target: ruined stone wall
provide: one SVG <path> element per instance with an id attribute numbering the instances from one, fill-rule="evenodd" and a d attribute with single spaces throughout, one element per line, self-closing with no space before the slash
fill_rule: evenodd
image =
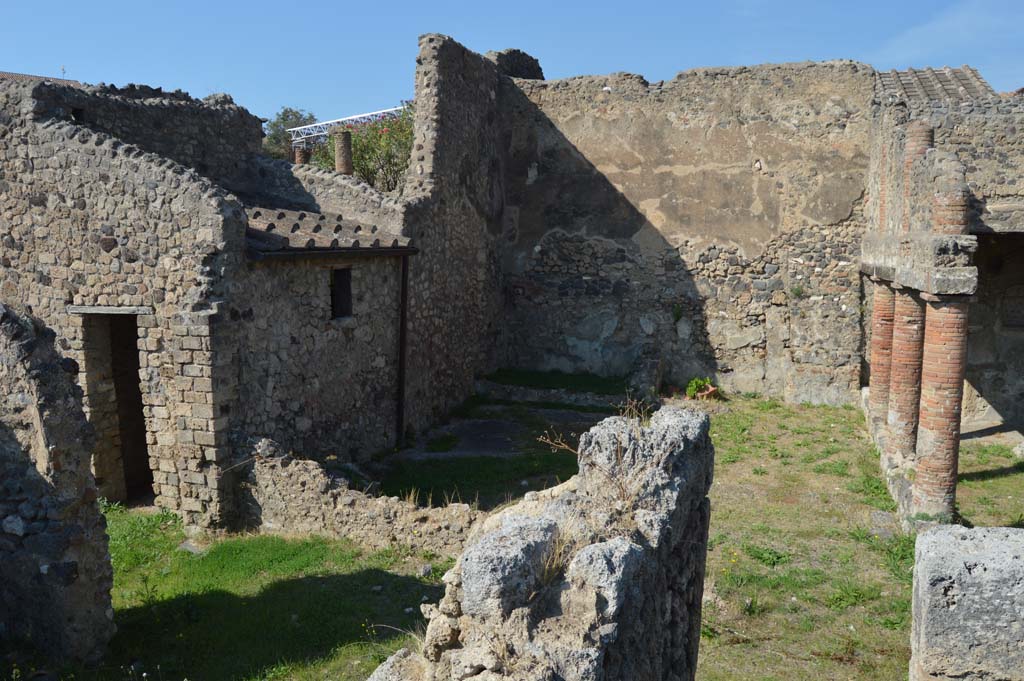
<path id="1" fill-rule="evenodd" d="M 938 106 L 931 107 L 926 116 L 935 127 L 936 147 L 954 154 L 965 167 L 966 179 L 974 199 L 975 222 L 971 226 L 971 232 L 1024 232 L 1024 187 L 1020 181 L 1024 170 L 1024 96 L 1018 96 L 962 104 L 954 109 Z"/>
<path id="2" fill-rule="evenodd" d="M 494 63 L 470 51 L 446 36 L 431 34 L 421 37 L 416 73 L 415 135 L 410 167 L 402 194 L 405 207 L 403 232 L 421 251 L 410 262 L 409 355 L 407 424 L 416 429 L 428 426 L 472 393 L 474 377 L 496 367 L 503 327 L 500 276 L 496 247 L 504 209 L 503 150 L 497 101 L 500 77 Z"/>
<path id="3" fill-rule="evenodd" d="M 146 86 L 130 85 L 124 88 L 109 86 L 72 87 L 46 83 L 37 87 L 35 112 L 42 116 L 76 123 L 177 162 L 228 187 L 245 170 L 248 155 L 261 152 L 263 134 L 261 120 L 234 103 L 228 95 L 216 94 L 199 101 L 180 91 L 170 93 Z"/>
<path id="4" fill-rule="evenodd" d="M 230 284 L 231 302 L 226 316 L 238 349 L 238 409 L 233 411 L 231 430 L 241 435 L 273 438 L 287 449 L 319 459 L 333 454 L 344 461 L 367 456 L 396 445 L 400 290 L 400 258 L 377 257 L 322 260 L 252 263 Z M 351 268 L 353 316 L 332 319 L 330 284 L 332 269 Z"/>
<path id="5" fill-rule="evenodd" d="M 139 368 L 149 460 L 155 476 L 156 504 L 182 512 L 188 522 L 216 522 L 219 516 L 220 464 L 230 453 L 214 434 L 223 425 L 225 401 L 232 397 L 231 353 L 222 353 L 221 366 L 215 366 L 213 327 L 219 277 L 242 262 L 245 219 L 241 210 L 210 182 L 172 161 L 65 119 L 51 103 L 55 86 L 0 83 L 0 222 L 4 227 L 0 245 L 0 297 L 30 310 L 56 331 L 60 350 L 78 362 L 84 377 L 101 357 L 90 355 L 84 316 L 69 310 L 69 305 L 133 307 L 138 330 Z M 85 385 L 87 408 L 109 408 L 111 377 L 99 370 L 96 381 Z M 117 444 L 109 440 L 98 443 L 96 457 L 112 456 Z M 101 493 L 116 497 L 118 485 L 101 480 Z"/>
<path id="6" fill-rule="evenodd" d="M 105 522 L 97 507 L 97 491 L 88 465 L 93 436 L 82 410 L 82 392 L 74 383 L 76 363 L 54 351 L 54 333 L 0 305 L 0 641 L 35 648 L 51 659 L 98 660 L 114 631 L 110 592 L 113 580 Z"/>
<path id="7" fill-rule="evenodd" d="M 664 354 L 667 379 L 679 385 L 696 375 L 712 375 L 728 389 L 759 391 L 797 401 L 844 403 L 854 398 L 861 370 L 860 289 L 857 267 L 871 124 L 874 71 L 852 61 L 688 71 L 667 82 L 650 84 L 638 76 L 619 74 L 552 81 L 516 81 L 516 87 L 502 89 L 510 153 L 503 258 L 509 294 L 509 359 L 518 366 L 613 375 L 630 373 L 637 361 L 652 352 Z"/>
<path id="8" fill-rule="evenodd" d="M 261 156 L 251 156 L 248 161 L 246 178 L 233 189 L 253 205 L 339 214 L 344 218 L 366 225 L 375 225 L 398 233 L 402 223 L 404 206 L 397 198 L 385 195 L 355 177 L 308 165 L 297 165 Z"/>
<path id="9" fill-rule="evenodd" d="M 371 681 L 425 681 L 429 679 L 463 679 L 535 681 L 693 680 L 696 672 L 710 507 L 707 495 L 712 480 L 713 456 L 706 415 L 663 407 L 646 424 L 621 417 L 607 418 L 581 437 L 579 452 L 580 473 L 558 487 L 527 494 L 523 501 L 489 517 L 475 527 L 464 553 L 444 579 L 447 591 L 439 604 L 421 607 L 429 620 L 421 652 L 399 651 L 371 676 Z"/>
<path id="10" fill-rule="evenodd" d="M 308 534 L 348 538 L 364 546 L 376 549 L 403 546 L 444 556 L 455 556 L 461 551 L 472 525 L 484 514 L 465 504 L 455 503 L 442 507 L 425 508 L 394 497 L 374 497 L 351 487 L 346 479 L 330 473 L 315 461 L 295 459 L 285 453 L 278 444 L 268 440 L 262 440 L 253 444 L 244 467 L 238 471 L 238 521 L 241 527 L 268 533 L 286 534 Z"/>

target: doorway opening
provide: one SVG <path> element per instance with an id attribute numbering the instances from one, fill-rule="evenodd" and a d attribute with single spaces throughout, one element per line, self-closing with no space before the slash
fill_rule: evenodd
<path id="1" fill-rule="evenodd" d="M 127 314 L 89 314 L 84 317 L 85 388 L 89 417 L 97 436 L 97 444 L 94 452 L 93 467 L 101 494 L 111 501 L 133 501 L 145 499 L 152 495 L 153 475 L 149 460 L 144 412 L 139 372 L 138 327 L 136 315 Z"/>

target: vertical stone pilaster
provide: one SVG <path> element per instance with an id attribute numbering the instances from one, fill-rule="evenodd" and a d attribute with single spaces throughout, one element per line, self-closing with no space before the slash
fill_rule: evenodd
<path id="1" fill-rule="evenodd" d="M 912 175 L 911 168 L 914 162 L 925 154 L 929 148 L 934 145 L 934 129 L 923 120 L 914 120 L 907 125 L 904 153 L 903 182 L 903 215 L 902 232 L 909 232 L 911 228 L 910 221 L 910 202 L 911 180 Z"/>
<path id="2" fill-rule="evenodd" d="M 880 169 L 879 176 L 877 221 L 876 234 L 884 234 L 888 232 L 889 171 L 888 150 L 888 145 L 882 145 L 879 165 Z"/>
<path id="3" fill-rule="evenodd" d="M 906 289 L 899 289 L 894 292 L 894 311 L 891 372 L 887 424 L 888 430 L 887 453 L 897 465 L 914 458 L 918 424 L 925 321 L 925 306 L 914 292 Z"/>
<path id="4" fill-rule="evenodd" d="M 927 302 L 922 370 L 916 473 L 913 483 L 912 513 L 951 518 L 955 509 L 963 386 L 966 361 L 968 304 L 962 301 L 944 300 L 931 300 Z"/>
<path id="5" fill-rule="evenodd" d="M 872 420 L 883 425 L 887 419 L 891 374 L 891 366 L 893 334 L 894 290 L 885 282 L 877 281 L 874 286 L 872 313 L 872 333 L 870 358 L 871 362 L 869 379 L 870 393 L 869 409 Z"/>
<path id="6" fill-rule="evenodd" d="M 295 163 L 300 165 L 309 164 L 311 159 L 312 151 L 309 147 L 295 147 L 294 149 Z"/>

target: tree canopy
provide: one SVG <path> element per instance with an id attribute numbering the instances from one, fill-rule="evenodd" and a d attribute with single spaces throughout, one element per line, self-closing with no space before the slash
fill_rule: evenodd
<path id="1" fill-rule="evenodd" d="M 273 158 L 286 159 L 290 157 L 290 137 L 286 129 L 316 123 L 316 116 L 311 112 L 284 106 L 274 117 L 265 124 L 265 131 L 266 135 L 263 141 L 263 148 L 265 153 Z"/>

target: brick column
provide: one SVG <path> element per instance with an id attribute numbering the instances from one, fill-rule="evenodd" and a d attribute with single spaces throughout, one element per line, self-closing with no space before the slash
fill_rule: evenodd
<path id="1" fill-rule="evenodd" d="M 887 418 L 891 375 L 891 356 L 893 337 L 894 294 L 892 289 L 886 282 L 877 281 L 874 286 L 872 317 L 872 333 L 870 355 L 871 362 L 869 379 L 870 393 L 869 410 L 873 421 L 884 424 Z"/>
<path id="2" fill-rule="evenodd" d="M 312 150 L 307 147 L 297 147 L 294 149 L 295 161 L 296 164 L 308 164 L 311 158 Z"/>
<path id="3" fill-rule="evenodd" d="M 937 234 L 952 235 L 965 234 L 968 230 L 968 209 L 969 197 L 965 186 L 935 193 L 932 200 L 932 232 Z"/>
<path id="4" fill-rule="evenodd" d="M 895 457 L 897 464 L 914 458 L 916 449 L 925 322 L 925 306 L 913 291 L 906 289 L 897 289 L 894 294 L 894 310 L 891 373 L 887 423 L 888 431 L 887 448 L 889 454 Z"/>
<path id="5" fill-rule="evenodd" d="M 354 169 L 352 151 L 352 135 L 350 130 L 342 129 L 340 130 L 336 129 L 333 133 L 335 145 L 335 168 L 337 172 L 347 175 L 353 175 Z"/>
<path id="6" fill-rule="evenodd" d="M 921 388 L 916 474 L 913 484 L 912 513 L 951 518 L 954 512 L 958 467 L 961 411 L 966 360 L 968 304 L 961 301 L 936 299 L 927 302 Z"/>

